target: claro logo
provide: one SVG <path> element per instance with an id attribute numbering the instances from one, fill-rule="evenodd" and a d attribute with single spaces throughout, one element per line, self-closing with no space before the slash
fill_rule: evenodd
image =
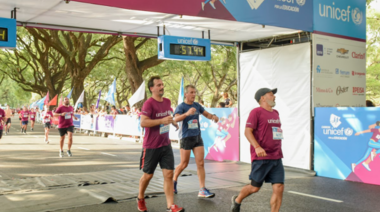
<path id="1" fill-rule="evenodd" d="M 360 53 L 352 52 L 352 58 L 359 59 L 365 59 L 365 55 L 367 54 L 363 53 L 362 54 Z"/>

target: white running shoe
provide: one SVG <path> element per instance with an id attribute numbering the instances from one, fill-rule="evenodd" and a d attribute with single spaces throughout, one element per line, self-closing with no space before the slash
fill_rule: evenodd
<path id="1" fill-rule="evenodd" d="M 204 12 L 204 8 L 205 4 L 206 3 L 202 2 L 202 9 Z"/>
<path id="2" fill-rule="evenodd" d="M 371 161 L 373 161 L 376 155 L 376 152 L 371 152 Z"/>
<path id="3" fill-rule="evenodd" d="M 362 164 L 368 171 L 372 171 L 371 170 L 368 164 L 362 163 Z"/>
<path id="4" fill-rule="evenodd" d="M 213 2 L 210 2 L 210 4 L 215 10 L 216 8 Z"/>
<path id="5" fill-rule="evenodd" d="M 61 150 L 59 155 L 61 158 L 64 157 L 64 152 L 62 151 Z"/>
<path id="6" fill-rule="evenodd" d="M 356 172 L 353 170 L 355 170 L 356 164 L 353 163 L 351 164 L 352 168 L 352 172 Z"/>

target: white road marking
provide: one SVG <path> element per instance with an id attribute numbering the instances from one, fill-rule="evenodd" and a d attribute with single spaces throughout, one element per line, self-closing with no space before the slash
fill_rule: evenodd
<path id="1" fill-rule="evenodd" d="M 81 147 L 77 147 L 80 149 L 87 150 L 91 150 L 86 148 Z"/>
<path id="2" fill-rule="evenodd" d="M 313 198 L 325 200 L 339 203 L 341 203 L 344 201 L 333 199 L 327 198 L 318 196 L 312 195 L 307 194 L 293 191 L 288 191 L 288 193 L 296 194 L 298 195 L 305 196 Z"/>
<path id="3" fill-rule="evenodd" d="M 101 152 L 101 154 L 108 155 L 116 157 L 117 156 L 112 154 Z"/>

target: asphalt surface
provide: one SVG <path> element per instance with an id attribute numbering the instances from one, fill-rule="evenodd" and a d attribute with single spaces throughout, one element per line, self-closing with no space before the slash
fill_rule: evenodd
<path id="1" fill-rule="evenodd" d="M 76 200 L 68 201 L 63 200 L 59 207 L 55 203 L 60 199 L 48 197 L 50 195 L 68 192 L 80 186 L 73 177 L 91 181 L 89 176 L 102 176 L 103 182 L 109 186 L 102 189 L 110 188 L 109 193 L 114 194 L 115 189 L 111 185 L 119 185 L 124 188 L 137 186 L 140 173 L 138 169 L 141 152 L 141 144 L 120 140 L 116 140 L 76 133 L 74 137 L 74 144 L 72 148 L 73 157 L 58 158 L 59 144 L 59 137 L 57 129 L 51 129 L 50 144 L 44 144 L 43 126 L 37 123 L 34 131 L 28 130 L 27 135 L 21 134 L 18 119 L 13 119 L 13 124 L 9 135 L 4 135 L 0 142 L 0 204 L 0 212 L 25 211 L 95 212 L 112 211 L 137 211 L 135 199 L 133 195 L 123 198 L 113 198 L 117 201 L 110 201 L 103 204 L 88 202 L 79 205 L 80 195 Z M 306 172 L 287 169 L 284 196 L 281 211 L 297 212 L 312 211 L 349 211 L 380 211 L 379 199 L 380 195 L 380 187 L 377 186 L 312 176 Z M 206 170 L 208 178 L 208 186 L 215 182 L 210 188 L 217 196 L 211 199 L 199 199 L 196 192 L 198 185 L 196 181 L 194 162 L 191 158 L 187 173 L 193 177 L 183 177 L 179 183 L 185 187 L 175 196 L 175 203 L 190 211 L 228 212 L 231 204 L 231 196 L 238 194 L 241 188 L 248 180 L 249 164 L 225 162 L 221 163 L 206 161 Z M 271 196 L 271 187 L 268 183 L 259 192 L 252 195 L 243 201 L 241 211 L 270 211 L 269 201 Z M 166 202 L 164 194 L 158 192 L 145 201 L 150 212 L 165 211 Z M 55 187 L 46 187 L 42 180 L 49 177 L 56 180 Z M 114 179 L 118 173 L 130 173 L 130 181 Z M 34 198 L 27 198 L 29 207 L 23 207 L 22 195 L 30 195 L 35 194 Z M 179 151 L 177 145 L 173 144 L 176 164 L 179 164 Z M 160 178 L 155 174 L 156 184 L 152 183 L 159 191 Z M 13 205 L 13 210 L 3 208 L 6 204 Z M 102 185 L 91 185 L 86 188 L 98 188 Z M 37 203 L 41 199 L 45 200 L 43 204 Z M 70 183 L 62 180 L 70 178 Z M 48 195 L 42 196 L 42 191 Z M 216 184 L 223 184 L 219 188 Z M 190 181 L 190 185 L 184 186 Z"/>

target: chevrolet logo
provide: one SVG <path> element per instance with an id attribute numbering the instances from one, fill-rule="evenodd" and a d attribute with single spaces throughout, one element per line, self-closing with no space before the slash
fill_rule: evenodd
<path id="1" fill-rule="evenodd" d="M 342 54 L 346 54 L 350 51 L 343 48 L 339 48 L 341 49 L 337 49 L 337 52 Z"/>

